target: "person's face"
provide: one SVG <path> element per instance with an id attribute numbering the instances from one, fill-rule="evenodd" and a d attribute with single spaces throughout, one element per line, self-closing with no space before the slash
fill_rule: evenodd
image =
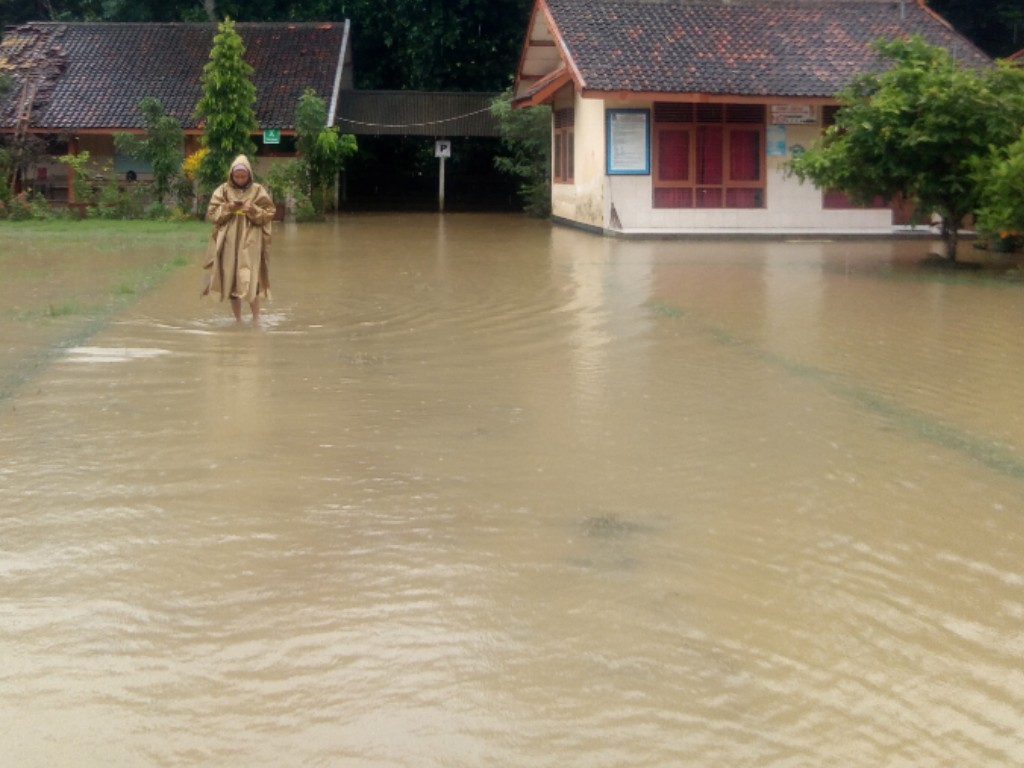
<path id="1" fill-rule="evenodd" d="M 250 176 L 249 172 L 242 168 L 232 170 L 231 175 L 232 180 L 236 186 L 243 187 L 248 183 Z"/>

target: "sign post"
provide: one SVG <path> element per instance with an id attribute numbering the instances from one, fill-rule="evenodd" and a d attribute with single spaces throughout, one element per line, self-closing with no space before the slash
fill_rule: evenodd
<path id="1" fill-rule="evenodd" d="M 266 145 L 275 145 L 280 144 L 280 129 L 265 129 L 263 132 L 263 143 Z"/>
<path id="2" fill-rule="evenodd" d="M 451 156 L 451 144 L 450 140 L 445 139 L 435 141 L 435 157 L 439 158 L 439 212 L 443 212 L 445 205 L 445 159 Z"/>

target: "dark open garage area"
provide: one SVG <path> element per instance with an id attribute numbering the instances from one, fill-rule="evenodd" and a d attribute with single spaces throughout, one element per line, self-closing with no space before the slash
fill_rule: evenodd
<path id="1" fill-rule="evenodd" d="M 439 210 L 441 193 L 441 146 L 445 147 L 444 172 L 444 210 L 473 211 L 499 211 L 518 210 L 522 207 L 516 192 L 519 181 L 495 170 L 494 158 L 502 152 L 501 130 L 490 109 L 498 93 L 483 93 L 347 90 L 340 94 L 334 124 L 343 132 L 355 135 L 360 149 L 345 168 L 341 198 L 343 210 Z"/>
<path id="2" fill-rule="evenodd" d="M 357 136 L 360 151 L 349 162 L 343 174 L 341 206 L 343 210 L 438 210 L 440 206 L 440 185 L 441 161 L 436 155 L 437 139 L 421 136 L 362 136 Z M 457 137 L 446 141 L 450 147 L 450 155 L 444 162 L 444 211 L 521 211 L 521 202 L 516 192 L 517 180 L 494 169 L 494 157 L 502 151 L 500 139 L 488 137 Z"/>

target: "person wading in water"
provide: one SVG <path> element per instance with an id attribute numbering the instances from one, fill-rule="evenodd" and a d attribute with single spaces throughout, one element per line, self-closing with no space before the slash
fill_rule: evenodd
<path id="1" fill-rule="evenodd" d="M 212 292 L 229 298 L 236 321 L 241 321 L 241 303 L 243 299 L 249 303 L 254 321 L 259 320 L 260 298 L 270 299 L 269 262 L 269 247 L 275 206 L 268 191 L 253 179 L 251 164 L 245 155 L 239 155 L 231 164 L 227 182 L 222 184 L 214 191 L 209 204 L 206 219 L 213 224 L 201 292 L 204 296 Z"/>

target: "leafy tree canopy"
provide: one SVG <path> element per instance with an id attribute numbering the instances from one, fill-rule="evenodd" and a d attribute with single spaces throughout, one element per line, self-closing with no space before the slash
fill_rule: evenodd
<path id="1" fill-rule="evenodd" d="M 126 133 L 118 133 L 114 135 L 115 147 L 128 156 L 146 160 L 153 168 L 155 192 L 158 199 L 162 200 L 169 192 L 182 162 L 184 133 L 177 120 L 166 114 L 160 101 L 153 97 L 145 97 L 138 104 L 146 126 L 146 134 L 142 138 Z"/>
<path id="2" fill-rule="evenodd" d="M 494 158 L 495 167 L 500 171 L 520 180 L 519 191 L 526 213 L 540 217 L 545 217 L 550 214 L 551 142 L 551 111 L 549 106 L 538 106 L 515 110 L 511 108 L 512 95 L 510 88 L 491 102 L 491 111 L 501 127 L 503 152 Z"/>
<path id="3" fill-rule="evenodd" d="M 1024 186 L 1021 181 L 1024 177 L 1024 136 L 1007 147 L 1005 151 L 994 156 L 981 174 L 984 181 L 981 206 L 978 213 L 978 226 L 981 231 L 1004 238 L 1013 238 L 1019 241 L 1024 235 Z"/>
<path id="4" fill-rule="evenodd" d="M 957 229 L 966 215 L 978 209 L 981 191 L 977 176 L 978 164 L 997 147 L 1005 147 L 1019 137 L 1024 123 L 1024 71 L 1005 65 L 982 71 L 961 67 L 946 50 L 929 45 L 915 36 L 909 39 L 877 43 L 879 51 L 892 64 L 884 73 L 859 75 L 838 97 L 841 104 L 835 123 L 809 151 L 789 162 L 790 171 L 822 188 L 839 188 L 857 202 L 866 203 L 875 197 L 892 198 L 900 194 L 915 201 L 921 214 L 937 213 L 943 218 L 948 257 L 955 258 Z"/>
<path id="5" fill-rule="evenodd" d="M 311 195 L 315 209 L 321 212 L 325 209 L 328 189 L 344 166 L 347 159 L 358 151 L 355 136 L 341 133 L 337 126 L 326 127 L 327 108 L 323 100 L 311 89 L 307 89 L 300 99 L 296 109 L 296 144 L 307 187 L 306 192 Z"/>
<path id="6" fill-rule="evenodd" d="M 209 151 L 200 164 L 198 175 L 201 182 L 208 190 L 225 180 L 230 163 L 238 154 L 255 155 L 256 148 L 251 137 L 258 127 L 255 115 L 256 92 L 252 79 L 253 69 L 243 59 L 245 48 L 230 18 L 221 23 L 201 79 L 204 93 L 195 109 L 196 118 L 204 123 L 203 144 Z"/>

